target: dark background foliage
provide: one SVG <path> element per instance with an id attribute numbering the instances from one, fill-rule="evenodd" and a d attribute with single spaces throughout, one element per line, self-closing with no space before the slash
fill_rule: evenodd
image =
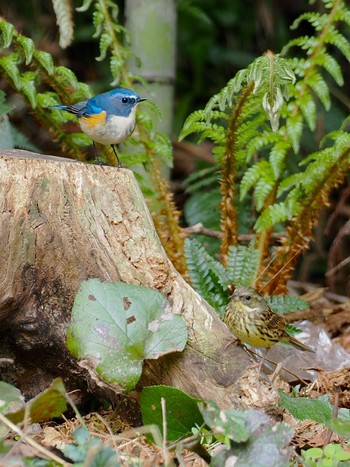
<path id="1" fill-rule="evenodd" d="M 296 33 L 288 27 L 302 12 L 322 9 L 322 3 L 317 1 L 310 4 L 304 0 L 289 1 L 267 0 L 178 0 L 177 72 L 175 94 L 175 114 L 173 135 L 176 139 L 186 117 L 195 109 L 202 108 L 212 95 L 219 91 L 238 70 L 245 67 L 256 57 L 263 54 L 268 48 L 277 54 L 286 42 Z M 75 31 L 73 44 L 63 51 L 58 44 L 58 30 L 52 4 L 45 0 L 34 0 L 28 1 L 14 0 L 2 5 L 0 13 L 22 33 L 27 35 L 35 41 L 37 48 L 50 52 L 57 62 L 68 67 L 74 71 L 79 80 L 91 84 L 96 93 L 110 89 L 111 77 L 107 61 L 97 63 L 94 58 L 99 55 L 98 43 L 93 37 L 90 11 L 74 14 Z M 298 280 L 324 282 L 324 274 L 329 266 L 343 260 L 348 256 L 347 243 L 348 234 L 346 228 L 338 235 L 348 219 L 348 190 L 343 186 L 332 195 L 332 207 L 324 210 L 311 248 L 301 262 L 297 274 Z M 60 150 L 46 131 L 38 131 L 37 124 L 28 113 L 28 109 L 21 97 L 13 93 L 5 80 L 0 79 L 0 87 L 8 96 L 7 102 L 14 107 L 10 115 L 12 121 L 27 137 L 29 141 L 38 151 L 60 155 Z M 325 119 L 325 112 L 319 111 L 316 134 L 304 138 L 303 145 L 307 150 L 311 138 L 322 139 L 323 135 L 334 127 L 348 114 L 350 106 L 349 85 L 342 92 L 334 91 L 335 103 Z M 173 174 L 173 186 L 179 206 L 182 210 L 187 198 L 181 185 L 184 179 L 192 170 L 211 166 L 210 162 L 205 162 L 205 157 L 192 160 L 191 156 L 183 163 L 175 150 L 175 170 Z M 330 278 L 329 285 L 338 293 L 349 293 L 345 285 L 349 273 L 344 269 Z M 343 71 L 345 84 L 350 82 L 350 66 L 344 61 Z M 304 21 L 297 34 L 307 34 L 310 26 Z M 120 20 L 123 21 L 124 4 L 120 0 Z M 204 146 L 202 152 L 210 155 L 210 147 Z M 81 2 L 73 1 L 74 8 L 80 6 Z M 331 258 L 328 250 L 332 244 Z M 185 205 L 185 211 L 192 208 Z"/>

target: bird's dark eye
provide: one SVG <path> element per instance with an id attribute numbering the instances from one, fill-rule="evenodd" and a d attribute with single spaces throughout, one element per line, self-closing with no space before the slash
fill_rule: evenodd
<path id="1" fill-rule="evenodd" d="M 122 99 L 122 103 L 126 104 L 127 102 L 128 104 L 129 100 L 127 97 L 123 97 Z"/>
<path id="2" fill-rule="evenodd" d="M 245 298 L 248 302 L 251 298 L 251 296 L 250 295 L 246 295 Z"/>

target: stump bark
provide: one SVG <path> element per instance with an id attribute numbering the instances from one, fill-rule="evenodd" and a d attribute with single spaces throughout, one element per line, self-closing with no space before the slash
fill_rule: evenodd
<path id="1" fill-rule="evenodd" d="M 195 396 L 214 399 L 221 407 L 240 406 L 238 379 L 250 363 L 247 354 L 238 346 L 226 344 L 232 341 L 232 335 L 210 307 L 179 275 L 167 257 L 158 237 L 142 194 L 132 172 L 128 169 L 94 166 L 74 161 L 17 150 L 0 150 L 0 327 L 1 331 L 0 358 L 14 358 L 14 364 L 0 367 L 0 378 L 16 385 L 27 397 L 31 397 L 48 386 L 54 377 L 62 376 L 68 389 L 80 388 L 83 394 L 96 386 L 89 376 L 68 353 L 65 344 L 65 334 L 69 322 L 73 300 L 81 282 L 90 278 L 98 278 L 104 281 L 122 281 L 154 288 L 166 295 L 172 306 L 172 311 L 183 316 L 188 326 L 189 340 L 184 352 L 171 354 L 154 361 L 146 361 L 140 385 L 157 384 L 173 385 Z M 100 392 L 106 395 L 109 391 L 101 385 Z"/>

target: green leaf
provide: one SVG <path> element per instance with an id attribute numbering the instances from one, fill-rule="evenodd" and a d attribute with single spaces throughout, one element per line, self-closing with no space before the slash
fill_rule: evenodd
<path id="1" fill-rule="evenodd" d="M 141 411 L 144 426 L 153 424 L 157 425 L 163 434 L 163 417 L 161 403 L 161 398 L 165 399 L 166 408 L 167 440 L 171 441 L 175 441 L 186 436 L 191 433 L 191 430 L 196 424 L 200 426 L 204 422 L 203 417 L 198 407 L 198 402 L 201 402 L 201 399 L 194 398 L 176 388 L 167 386 L 150 386 L 143 389 L 141 395 Z"/>
<path id="2" fill-rule="evenodd" d="M 332 408 L 329 402 L 329 396 L 326 395 L 316 399 L 297 397 L 293 397 L 288 395 L 282 391 L 279 391 L 280 399 L 280 405 L 285 408 L 298 420 L 311 420 L 325 424 L 330 422 L 332 418 Z"/>
<path id="3" fill-rule="evenodd" d="M 350 420 L 347 420 L 339 418 L 335 418 L 330 421 L 328 425 L 332 430 L 342 436 L 349 438 L 350 428 Z"/>
<path id="4" fill-rule="evenodd" d="M 66 400 L 65 396 L 66 392 L 63 382 L 61 378 L 56 378 L 49 387 L 33 399 L 32 399 L 26 404 L 27 408 L 23 408 L 13 413 L 7 414 L 7 416 L 14 424 L 23 421 L 26 413 L 29 414 L 32 423 L 44 422 L 56 417 L 60 417 L 67 409 Z"/>
<path id="5" fill-rule="evenodd" d="M 67 333 L 67 346 L 74 357 L 89 362 L 89 367 L 93 369 L 102 380 L 108 383 L 116 383 L 124 390 L 131 390 L 136 384 L 140 378 L 144 359 L 156 359 L 167 353 L 184 350 L 187 338 L 187 331 L 185 322 L 181 317 L 173 314 L 167 308 L 168 303 L 163 294 L 153 289 L 124 283 L 102 283 L 96 278 L 82 283 L 74 302 L 71 321 Z"/>
<path id="6" fill-rule="evenodd" d="M 238 443 L 245 442 L 248 440 L 252 432 L 250 423 L 255 416 L 254 423 L 259 425 L 262 421 L 266 422 L 266 416 L 261 412 L 253 410 L 246 411 L 230 410 L 220 410 L 213 401 L 208 401 L 207 403 L 200 407 L 205 422 L 212 430 L 216 434 L 223 435 Z"/>
<path id="7" fill-rule="evenodd" d="M 337 444 L 330 443 L 324 447 L 324 453 L 327 458 L 334 460 L 346 460 L 350 459 L 350 454 L 349 452 L 345 452 L 343 447 Z M 348 434 L 349 436 L 349 432 L 348 430 Z M 334 465 L 333 462 L 332 465 Z"/>
<path id="8" fill-rule="evenodd" d="M 91 437 L 90 432 L 84 427 L 79 427 L 73 432 L 72 436 L 74 440 L 74 443 L 65 445 L 61 450 L 66 457 L 73 461 L 74 465 L 80 465 L 78 466 L 88 465 L 91 467 L 119 467 L 120 465 L 119 458 L 115 450 L 113 450 L 110 446 L 102 445 L 101 440 L 97 438 Z"/>
<path id="9" fill-rule="evenodd" d="M 18 406 L 18 404 L 22 405 L 24 402 L 24 398 L 21 393 L 19 389 L 3 381 L 0 381 L 0 412 L 5 413 L 8 411 L 12 411 L 12 408 Z"/>
<path id="10" fill-rule="evenodd" d="M 235 465 L 235 467 L 255 467 L 276 466 L 280 467 L 289 466 L 289 451 L 287 448 L 293 436 L 293 429 L 289 426 L 283 423 L 275 423 L 265 414 L 256 410 L 238 411 L 240 410 L 221 410 L 212 402 L 208 402 L 201 410 L 205 421 L 216 435 L 221 437 L 224 436 L 231 440 L 230 447 L 225 450 L 220 450 L 218 454 L 214 456 L 211 465 L 219 467 L 226 465 Z"/>

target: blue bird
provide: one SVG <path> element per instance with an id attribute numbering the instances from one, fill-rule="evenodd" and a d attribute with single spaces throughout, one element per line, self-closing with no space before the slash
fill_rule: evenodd
<path id="1" fill-rule="evenodd" d="M 98 95 L 88 100 L 77 103 L 73 105 L 56 105 L 51 107 L 61 110 L 64 110 L 77 116 L 78 117 L 81 130 L 89 137 L 93 140 L 96 163 L 101 164 L 97 154 L 95 142 L 105 145 L 111 145 L 118 162 L 118 167 L 122 167 L 116 151 L 115 145 L 120 143 L 127 139 L 134 131 L 136 123 L 136 108 L 139 103 L 148 99 L 142 98 L 135 92 L 126 88 L 117 88 L 112 90 Z"/>

